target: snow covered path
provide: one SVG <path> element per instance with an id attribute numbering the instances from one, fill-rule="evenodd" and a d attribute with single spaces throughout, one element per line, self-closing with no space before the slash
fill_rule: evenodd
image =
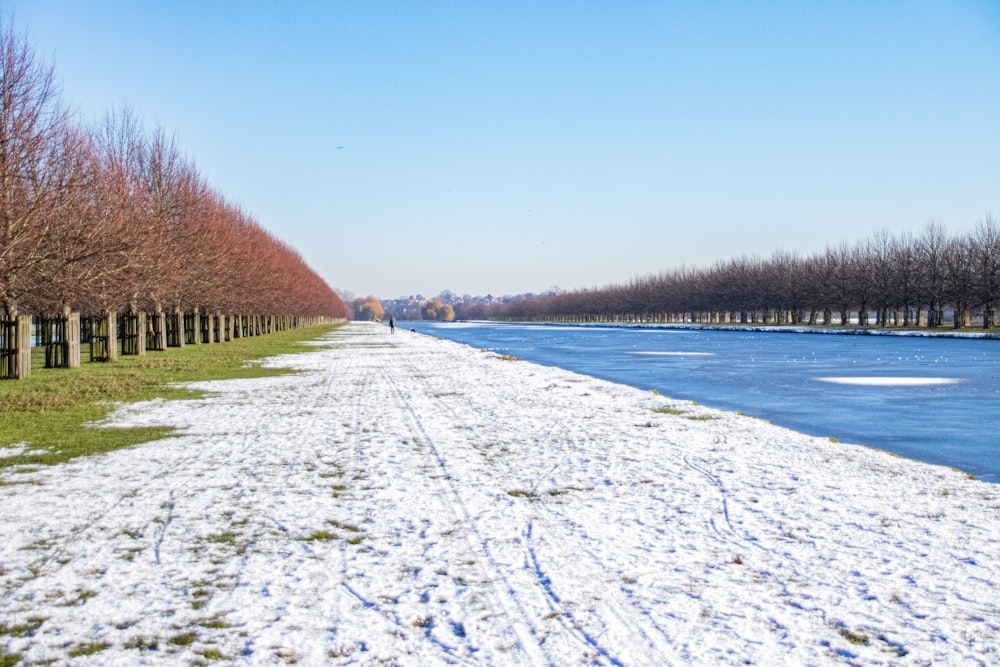
<path id="1" fill-rule="evenodd" d="M 0 476 L 0 655 L 20 653 L 26 664 L 397 664 L 401 665 L 930 664 L 1000 664 L 1000 487 L 968 479 L 958 472 L 796 433 L 760 421 L 422 336 L 353 323 L 331 335 L 332 348 L 272 360 L 304 371 L 296 376 L 197 384 L 215 393 L 204 399 L 127 405 L 113 416 L 116 426 L 176 425 L 182 436 L 35 471 L 8 471 Z"/>

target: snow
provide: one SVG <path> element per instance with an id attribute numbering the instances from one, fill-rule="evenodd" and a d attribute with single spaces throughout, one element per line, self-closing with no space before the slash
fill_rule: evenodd
<path id="1" fill-rule="evenodd" d="M 6 446 L 0 446 L 0 458 L 6 458 L 18 456 L 25 452 L 27 448 L 25 443 L 16 443 Z"/>
<path id="2" fill-rule="evenodd" d="M 35 663 L 185 665 L 218 659 L 231 664 L 568 665 L 755 664 L 759 665 L 1000 664 L 1000 489 L 947 469 L 780 428 L 758 420 L 420 335 L 353 323 L 330 335 L 332 347 L 268 362 L 301 370 L 300 375 L 196 384 L 212 393 L 202 398 L 121 406 L 109 426 L 175 425 L 180 436 L 52 467 L 9 470 L 0 475 L 0 648 Z"/>

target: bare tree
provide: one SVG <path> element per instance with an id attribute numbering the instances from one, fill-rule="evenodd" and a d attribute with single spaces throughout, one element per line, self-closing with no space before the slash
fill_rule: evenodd
<path id="1" fill-rule="evenodd" d="M 27 41 L 10 27 L 0 24 L 0 303 L 9 316 L 17 313 L 21 296 L 31 278 L 31 271 L 46 258 L 50 227 L 56 219 L 53 213 L 62 194 L 56 182 L 63 170 L 52 168 L 64 159 L 65 142 L 61 140 L 68 123 L 68 113 L 60 102 L 52 68 L 39 62 Z"/>
<path id="2" fill-rule="evenodd" d="M 1000 299 L 1000 226 L 992 215 L 988 215 L 977 225 L 971 240 L 974 246 L 976 276 L 975 285 L 975 293 L 979 304 L 983 309 L 983 328 L 989 328 L 996 325 L 996 308 Z"/>
<path id="3" fill-rule="evenodd" d="M 953 238 L 949 241 L 943 254 L 943 258 L 947 273 L 945 292 L 947 301 L 954 305 L 954 321 L 953 326 L 957 328 L 967 326 L 969 321 L 969 310 L 975 300 L 976 284 L 976 256 L 974 243 L 969 236 Z"/>
<path id="4" fill-rule="evenodd" d="M 934 221 L 930 221 L 916 242 L 917 259 L 920 270 L 918 297 L 920 304 L 927 307 L 927 326 L 931 328 L 939 327 L 943 322 L 943 313 L 946 285 L 946 268 L 944 255 L 948 245 L 948 238 L 942 225 Z"/>
<path id="5" fill-rule="evenodd" d="M 92 277 L 97 284 L 92 292 L 94 298 L 87 309 L 97 312 L 111 307 L 122 306 L 133 312 L 140 310 L 153 310 L 159 285 L 157 260 L 163 253 L 162 242 L 153 223 L 150 193 L 146 180 L 150 158 L 147 140 L 138 115 L 129 108 L 108 112 L 93 133 L 99 178 L 93 189 L 95 226 L 108 231 L 111 237 L 102 240 L 103 268 Z"/>
<path id="6" fill-rule="evenodd" d="M 76 128 L 69 128 L 61 134 L 62 146 L 60 150 L 63 159 L 47 167 L 53 172 L 49 179 L 50 185 L 60 194 L 53 198 L 54 205 L 47 213 L 47 231 L 43 247 L 39 253 L 41 260 L 33 265 L 28 272 L 34 286 L 22 294 L 24 305 L 34 313 L 60 314 L 81 305 L 83 296 L 94 277 L 102 272 L 111 243 L 117 242 L 117 234 L 100 223 L 97 212 L 102 200 L 97 194 L 100 184 L 99 172 L 90 134 Z"/>
<path id="7" fill-rule="evenodd" d="M 912 318 L 914 307 L 919 307 L 919 289 L 921 277 L 921 270 L 918 259 L 917 245 L 910 233 L 904 233 L 894 238 L 891 246 L 892 262 L 892 293 L 889 300 L 897 309 L 897 313 L 902 315 L 902 322 L 896 317 L 896 325 L 909 326 L 913 323 Z"/>

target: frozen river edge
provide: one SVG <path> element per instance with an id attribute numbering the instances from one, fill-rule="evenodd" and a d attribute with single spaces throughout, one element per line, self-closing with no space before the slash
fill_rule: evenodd
<path id="1" fill-rule="evenodd" d="M 62 465 L 0 474 L 0 655 L 20 654 L 25 664 L 332 664 L 469 665 L 858 664 L 995 664 L 1000 661 L 1000 490 L 956 471 L 801 434 L 753 418 L 711 409 L 573 373 L 513 360 L 436 338 L 351 323 L 329 336 L 332 347 L 268 362 L 301 370 L 300 375 L 196 384 L 212 394 L 194 401 L 156 401 L 121 407 L 111 426 L 174 425 L 181 436 Z"/>

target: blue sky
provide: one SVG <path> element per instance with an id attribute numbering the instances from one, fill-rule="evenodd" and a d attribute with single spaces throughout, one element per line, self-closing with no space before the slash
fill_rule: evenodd
<path id="1" fill-rule="evenodd" d="M 737 2 L 434 2 L 92 1 L 0 0 L 3 17 L 25 31 L 40 56 L 54 65 L 66 99 L 87 120 L 125 103 L 170 132 L 216 187 L 293 247 L 335 288 L 387 298 L 420 293 L 501 294 L 597 286 L 682 265 L 700 266 L 745 253 L 767 255 L 779 248 L 808 252 L 869 237 L 876 229 L 919 232 L 930 219 L 961 232 L 1000 210 L 1000 5 L 996 0 Z"/>

